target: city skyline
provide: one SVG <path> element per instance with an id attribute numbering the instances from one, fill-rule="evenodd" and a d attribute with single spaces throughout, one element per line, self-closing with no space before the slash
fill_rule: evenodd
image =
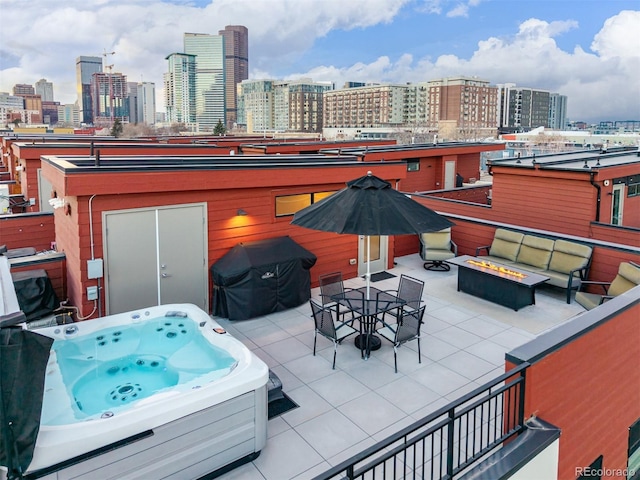
<path id="1" fill-rule="evenodd" d="M 249 32 L 249 79 L 274 79 L 293 80 L 307 77 L 316 82 L 331 81 L 340 89 L 345 81 L 392 83 L 415 83 L 450 76 L 477 76 L 494 84 L 508 83 L 567 95 L 569 119 L 592 121 L 637 118 L 640 111 L 640 40 L 636 40 L 640 17 L 636 2 L 624 0 L 579 2 L 571 0 L 553 1 L 509 1 L 469 0 L 463 3 L 450 1 L 382 0 L 345 2 L 268 0 L 257 4 L 242 0 L 234 2 L 195 0 L 134 0 L 123 6 L 110 0 L 86 2 L 71 0 L 61 6 L 51 2 L 3 0 L 0 9 L 5 19 L 0 45 L 0 91 L 10 91 L 15 83 L 34 83 L 43 77 L 54 84 L 55 101 L 75 103 L 74 60 L 80 56 L 99 56 L 104 52 L 117 52 L 107 60 L 114 65 L 113 71 L 125 74 L 131 81 L 156 83 L 157 110 L 164 111 L 163 75 L 167 70 L 166 55 L 181 51 L 184 32 L 216 34 L 226 25 L 245 25 Z"/>

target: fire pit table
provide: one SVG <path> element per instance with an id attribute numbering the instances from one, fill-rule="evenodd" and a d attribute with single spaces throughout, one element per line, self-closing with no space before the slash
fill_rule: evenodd
<path id="1" fill-rule="evenodd" d="M 458 290 L 501 305 L 517 310 L 525 306 L 535 304 L 535 287 L 549 280 L 549 277 L 489 261 L 467 255 L 445 260 L 451 264 L 458 266 Z"/>

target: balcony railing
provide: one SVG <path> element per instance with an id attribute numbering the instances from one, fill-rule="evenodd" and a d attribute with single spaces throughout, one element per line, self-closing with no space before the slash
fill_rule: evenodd
<path id="1" fill-rule="evenodd" d="M 520 434 L 524 429 L 524 407 L 525 373 L 529 363 L 524 363 L 407 427 L 317 476 L 313 480 L 346 479 L 376 479 L 397 478 L 452 479 L 468 470 L 476 463 L 511 438 Z"/>

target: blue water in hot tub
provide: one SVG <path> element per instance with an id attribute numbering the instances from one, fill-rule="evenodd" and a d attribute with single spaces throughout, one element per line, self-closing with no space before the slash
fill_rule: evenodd
<path id="1" fill-rule="evenodd" d="M 79 419 L 100 413 L 108 412 L 154 394 L 186 383 L 212 372 L 220 372 L 220 376 L 229 372 L 237 361 L 224 350 L 213 345 L 202 336 L 196 323 L 188 317 L 159 317 L 135 324 L 107 328 L 88 335 L 62 340 L 56 340 L 53 345 L 64 384 L 73 403 L 74 415 Z"/>

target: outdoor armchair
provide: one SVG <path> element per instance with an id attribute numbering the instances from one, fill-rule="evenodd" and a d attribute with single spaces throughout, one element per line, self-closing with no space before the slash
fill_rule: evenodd
<path id="1" fill-rule="evenodd" d="M 622 262 L 619 266 L 618 275 L 610 282 L 588 281 L 582 281 L 580 286 L 575 296 L 575 300 L 586 309 L 590 310 L 610 299 L 627 291 L 640 284 L 640 266 L 632 262 Z M 592 286 L 597 289 L 602 289 L 599 293 L 588 292 L 583 289 Z"/>
<path id="2" fill-rule="evenodd" d="M 332 368 L 335 369 L 337 346 L 347 337 L 358 331 L 346 323 L 338 321 L 334 316 L 335 312 L 335 308 L 323 306 L 310 298 L 310 303 L 315 324 L 313 356 L 316 356 L 316 349 L 317 335 L 319 334 L 332 341 L 334 345 L 333 362 Z"/>
<path id="3" fill-rule="evenodd" d="M 418 348 L 418 359 L 421 364 L 420 334 L 420 330 L 425 310 L 425 305 L 418 309 L 410 311 L 403 311 L 401 316 L 397 324 L 389 325 L 386 324 L 377 330 L 376 333 L 393 343 L 394 353 L 394 363 L 395 371 L 397 374 L 397 348 L 403 344 L 413 340 L 417 340 Z"/>
<path id="4" fill-rule="evenodd" d="M 457 256 L 457 245 L 451 239 L 451 227 L 439 231 L 419 234 L 421 259 L 425 260 L 423 267 L 428 270 L 445 271 L 449 271 L 450 267 L 445 261 Z"/>

